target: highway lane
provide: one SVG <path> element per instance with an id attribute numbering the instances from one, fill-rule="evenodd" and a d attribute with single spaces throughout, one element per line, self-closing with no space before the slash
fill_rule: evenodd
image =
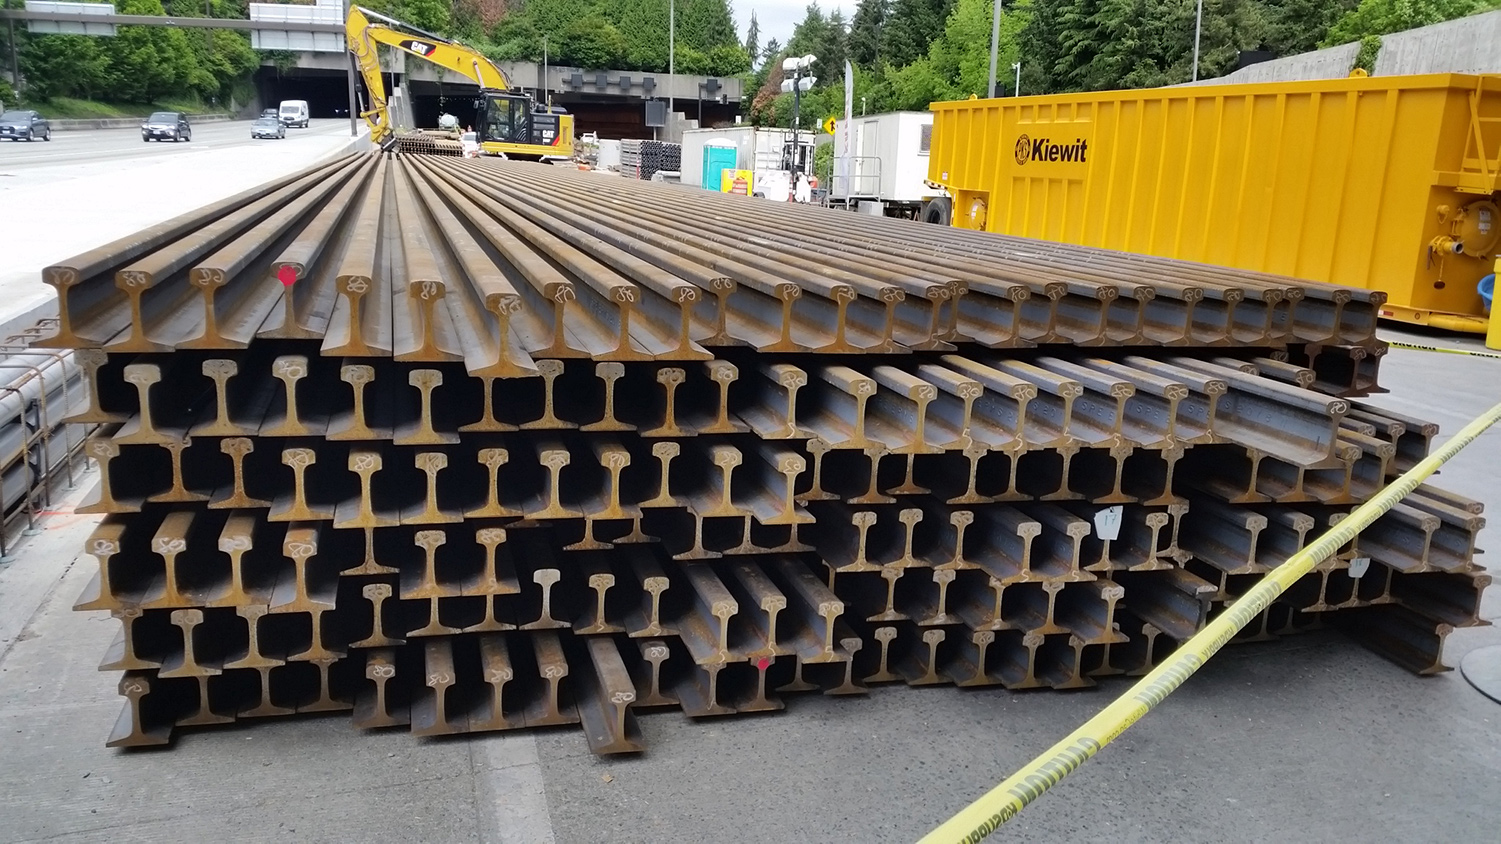
<path id="1" fill-rule="evenodd" d="M 57 132 L 51 142 L 0 142 L 0 241 L 0 336 L 14 332 L 16 325 L 56 312 L 53 290 L 40 282 L 41 268 L 340 153 L 369 147 L 366 139 L 356 144 L 348 133 L 348 120 L 314 120 L 309 129 L 291 129 L 285 140 L 251 140 L 247 120 L 196 126 L 192 142 L 143 143 L 137 128 Z"/>
<path id="2" fill-rule="evenodd" d="M 54 131 L 51 141 L 0 141 L 0 173 L 17 175 L 37 168 L 60 167 L 103 162 L 154 162 L 201 155 L 206 152 L 244 146 L 277 145 L 294 148 L 305 146 L 311 141 L 348 133 L 348 119 L 312 120 L 308 129 L 288 128 L 286 139 L 250 139 L 250 121 L 234 121 L 202 124 L 193 127 L 191 142 L 142 142 L 138 128 L 65 131 Z"/>

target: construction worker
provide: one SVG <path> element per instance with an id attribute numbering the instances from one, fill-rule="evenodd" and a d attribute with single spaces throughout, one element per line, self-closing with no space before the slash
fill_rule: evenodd
<path id="1" fill-rule="evenodd" d="M 799 172 L 797 178 L 794 194 L 794 198 L 796 202 L 805 204 L 811 201 L 811 186 L 805 173 Z"/>

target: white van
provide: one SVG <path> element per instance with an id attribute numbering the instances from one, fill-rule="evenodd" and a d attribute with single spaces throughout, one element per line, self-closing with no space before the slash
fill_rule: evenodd
<path id="1" fill-rule="evenodd" d="M 296 126 L 303 128 L 307 128 L 309 124 L 309 113 L 307 101 L 298 100 L 287 100 L 280 103 L 278 117 L 282 124 L 289 127 Z"/>

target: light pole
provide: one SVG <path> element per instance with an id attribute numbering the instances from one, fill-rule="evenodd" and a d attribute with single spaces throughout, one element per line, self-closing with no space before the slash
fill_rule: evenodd
<path id="1" fill-rule="evenodd" d="M 799 57 L 789 57 L 783 60 L 782 67 L 784 74 L 791 73 L 793 78 L 782 80 L 781 91 L 794 93 L 794 101 L 793 170 L 794 174 L 802 171 L 801 156 L 796 154 L 799 150 L 800 134 L 800 101 L 802 92 L 810 89 L 816 81 L 816 77 L 805 74 L 817 60 L 812 54 Z"/>
<path id="2" fill-rule="evenodd" d="M 1012 68 L 1015 73 L 1015 79 L 1014 96 L 1020 96 L 1020 72 L 1021 64 L 1019 61 L 1012 64 Z"/>
<path id="3" fill-rule="evenodd" d="M 1203 6 L 1203 0 L 1198 0 L 1196 8 L 1196 16 L 1194 46 L 1193 54 L 1192 81 L 1197 81 L 1197 76 L 1199 63 L 1201 30 Z"/>
<path id="4" fill-rule="evenodd" d="M 549 105 L 550 94 L 548 76 L 548 40 L 546 35 L 542 37 L 544 54 L 542 68 L 542 104 Z"/>
<path id="5" fill-rule="evenodd" d="M 998 54 L 998 43 L 1002 4 L 1001 0 L 993 0 L 993 15 L 990 51 L 988 97 L 993 99 L 996 95 L 996 85 Z"/>
<path id="6" fill-rule="evenodd" d="M 672 94 L 675 72 L 675 0 L 669 0 L 669 79 L 667 85 L 668 95 L 668 112 L 673 111 L 673 98 Z"/>
<path id="7" fill-rule="evenodd" d="M 782 67 L 784 73 L 789 73 L 793 75 L 792 79 L 784 79 L 781 86 L 782 92 L 794 92 L 794 127 L 795 133 L 800 127 L 800 103 L 801 93 L 810 89 L 816 81 L 816 77 L 805 74 L 816 60 L 816 56 L 810 55 L 799 57 L 790 57 L 783 60 Z"/>

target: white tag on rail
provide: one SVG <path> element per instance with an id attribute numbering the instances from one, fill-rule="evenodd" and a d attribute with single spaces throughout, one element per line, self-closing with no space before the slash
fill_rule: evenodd
<path id="1" fill-rule="evenodd" d="M 1095 535 L 1102 540 L 1111 541 L 1117 539 L 1122 521 L 1123 509 L 1122 505 L 1114 505 L 1098 511 L 1094 516 Z"/>
<path id="2" fill-rule="evenodd" d="M 1351 560 L 1348 571 L 1349 575 L 1352 579 L 1358 579 L 1362 577 L 1368 569 L 1372 559 L 1368 557 L 1356 557 Z"/>

